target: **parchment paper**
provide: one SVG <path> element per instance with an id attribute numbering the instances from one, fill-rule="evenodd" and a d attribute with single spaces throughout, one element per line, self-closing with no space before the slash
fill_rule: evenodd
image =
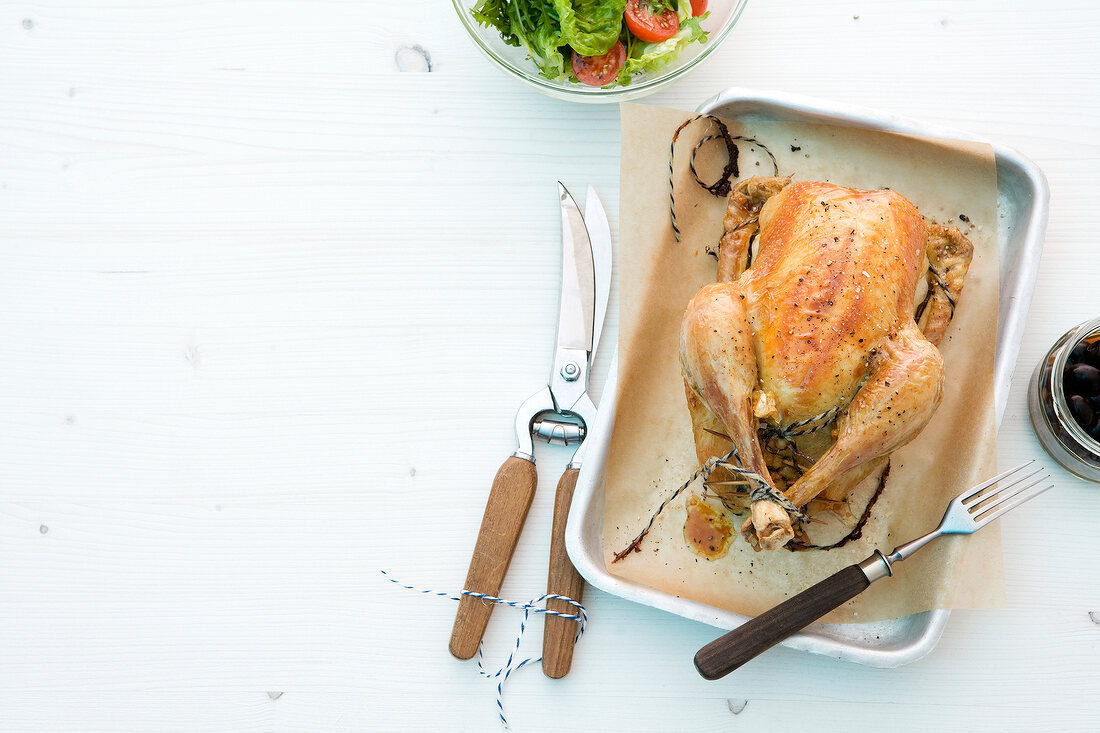
<path id="1" fill-rule="evenodd" d="M 642 105 L 622 105 L 619 385 L 615 424 L 606 476 L 603 548 L 609 572 L 669 593 L 743 614 L 756 615 L 845 566 L 862 560 L 876 548 L 886 551 L 936 527 L 950 498 L 995 473 L 995 424 L 993 366 L 998 307 L 997 204 L 995 160 L 991 148 L 984 144 L 928 139 L 820 125 L 727 121 L 732 134 L 757 138 L 775 154 L 781 174 L 866 189 L 892 188 L 913 202 L 927 219 L 959 227 L 974 245 L 974 257 L 953 322 L 940 348 L 946 363 L 945 395 L 933 418 L 918 438 L 893 454 L 889 478 L 859 540 L 830 551 L 754 552 L 739 536 L 726 556 L 711 562 L 692 553 L 682 536 L 688 490 L 666 508 L 637 552 L 614 564 L 613 553 L 628 546 L 661 502 L 698 468 L 678 360 L 678 328 L 686 304 L 701 286 L 715 279 L 715 260 L 703 248 L 719 240 L 725 201 L 699 188 L 686 168 L 693 143 L 712 131 L 701 121 L 684 131 L 677 146 L 675 192 L 682 241 L 677 245 L 669 222 L 668 153 L 673 131 L 690 113 Z M 999 528 L 996 523 L 973 536 L 942 538 L 896 568 L 895 577 L 882 580 L 823 620 L 834 622 L 861 622 L 893 618 L 935 608 L 971 608 L 1004 605 Z M 770 161 L 741 142 L 741 176 L 773 174 Z M 711 143 L 698 154 L 699 173 L 720 171 L 726 157 L 721 143 Z"/>

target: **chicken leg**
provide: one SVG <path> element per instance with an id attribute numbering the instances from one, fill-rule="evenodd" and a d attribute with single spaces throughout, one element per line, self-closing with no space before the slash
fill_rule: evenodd
<path id="1" fill-rule="evenodd" d="M 803 506 L 835 482 L 869 461 L 886 456 L 912 439 L 925 427 L 939 403 L 942 392 L 944 370 L 943 359 L 937 350 L 914 325 L 907 326 L 887 340 L 882 354 L 868 378 L 837 422 L 838 434 L 836 441 L 807 472 L 784 493 L 794 506 Z M 752 533 L 756 534 L 762 547 L 768 550 L 770 544 L 753 522 L 746 522 L 742 529 L 743 536 L 753 545 Z"/>
<path id="2" fill-rule="evenodd" d="M 753 412 L 752 395 L 758 379 L 752 334 L 742 297 L 733 283 L 716 283 L 703 287 L 689 304 L 681 325 L 680 358 L 697 445 L 711 446 L 716 438 L 707 428 L 712 416 L 721 424 L 733 445 L 741 467 L 752 472 L 770 486 L 769 474 L 756 435 L 756 419 Z M 775 501 L 761 500 L 752 502 L 752 520 L 762 543 L 781 547 L 795 535 L 786 509 Z M 729 451 L 727 447 L 711 454 L 721 455 Z"/>

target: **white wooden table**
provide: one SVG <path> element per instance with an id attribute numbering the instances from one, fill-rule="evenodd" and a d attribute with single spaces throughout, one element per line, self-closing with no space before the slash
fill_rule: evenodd
<path id="1" fill-rule="evenodd" d="M 378 570 L 420 587 L 456 591 L 461 587 L 491 476 L 510 449 L 513 410 L 545 378 L 556 313 L 558 238 L 553 182 L 597 186 L 614 219 L 618 210 L 618 109 L 551 101 L 507 78 L 482 59 L 443 1 L 111 2 L 0 3 L 0 731 L 497 730 L 494 684 L 446 652 L 455 603 L 396 589 Z M 1004 610 L 955 613 L 936 652 L 906 668 L 878 671 L 780 648 L 718 684 L 697 677 L 690 658 L 715 630 L 592 590 L 585 597 L 592 621 L 567 679 L 552 682 L 532 668 L 513 676 L 504 693 L 509 719 L 519 731 L 762 730 L 777 724 L 811 730 L 1097 730 L 1100 712 L 1100 578 L 1096 524 L 1100 490 L 1053 467 L 1057 485 L 1038 511 L 1003 520 L 1008 603 Z M 727 85 L 749 85 L 851 102 L 974 132 L 1017 148 L 1045 169 L 1053 193 L 1046 249 L 1000 441 L 1002 464 L 1044 456 L 1026 418 L 1025 386 L 1032 367 L 1059 334 L 1100 311 L 1095 184 L 1100 157 L 1100 11 L 1083 2 L 845 2 L 753 0 L 728 42 L 702 68 L 648 102 L 689 109 Z M 538 596 L 544 588 L 552 490 L 567 454 L 545 450 L 539 463 L 541 485 L 503 592 L 516 600 Z M 506 655 L 520 619 L 514 611 L 497 610 L 486 640 L 492 663 Z M 535 621 L 524 649 L 537 653 L 542 621 Z M 597 395 L 608 362 L 597 362 Z"/>

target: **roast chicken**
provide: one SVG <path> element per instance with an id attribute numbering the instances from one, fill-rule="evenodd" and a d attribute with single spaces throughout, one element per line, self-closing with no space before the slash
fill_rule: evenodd
<path id="1" fill-rule="evenodd" d="M 741 534 L 755 549 L 774 550 L 787 545 L 807 518 L 804 509 L 814 498 L 844 499 L 850 489 L 924 428 L 941 400 L 945 364 L 936 346 L 948 328 L 973 254 L 970 242 L 955 228 L 926 222 L 912 203 L 891 190 L 859 190 L 822 182 L 791 182 L 790 177 L 752 178 L 739 182 L 730 195 L 718 251 L 717 282 L 704 286 L 688 304 L 680 331 L 680 360 L 699 461 L 728 456 L 736 478 L 753 488 Z M 766 437 L 775 436 L 793 452 L 795 473 L 776 471 Z"/>

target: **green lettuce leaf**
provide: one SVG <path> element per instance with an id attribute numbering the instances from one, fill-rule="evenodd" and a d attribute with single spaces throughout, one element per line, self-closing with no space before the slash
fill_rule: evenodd
<path id="1" fill-rule="evenodd" d="M 623 26 L 623 15 L 627 0 L 553 0 L 553 4 L 557 12 L 563 37 L 566 43 L 579 53 L 588 56 L 597 56 L 607 53 L 618 40 Z"/>
<path id="2" fill-rule="evenodd" d="M 564 39 L 557 11 L 552 0 L 480 0 L 471 11 L 472 16 L 484 27 L 496 27 L 506 44 L 525 48 L 529 57 L 538 67 L 542 76 L 559 81 L 567 78 L 567 59 L 562 53 L 562 47 L 569 43 Z"/>
<path id="3" fill-rule="evenodd" d="M 628 53 L 627 59 L 616 80 L 618 84 L 625 86 L 630 84 L 634 75 L 641 73 L 651 73 L 657 71 L 678 58 L 684 48 L 695 42 L 705 43 L 707 39 L 707 32 L 702 30 L 700 22 L 707 14 L 692 18 L 690 0 L 679 0 L 678 12 L 680 19 L 680 29 L 677 35 L 661 43 L 646 43 L 629 34 Z"/>
<path id="4" fill-rule="evenodd" d="M 476 6 L 471 9 L 471 15 L 480 25 L 487 28 L 494 27 L 499 31 L 503 40 L 509 45 L 520 46 L 520 42 L 512 27 L 512 22 L 507 10 L 508 2 L 504 0 L 480 0 Z"/>

